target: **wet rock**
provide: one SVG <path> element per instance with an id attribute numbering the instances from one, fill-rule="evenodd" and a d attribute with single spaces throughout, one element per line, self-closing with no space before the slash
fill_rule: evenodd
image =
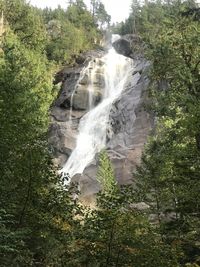
<path id="1" fill-rule="evenodd" d="M 113 46 L 118 53 L 123 55 L 127 57 L 129 57 L 130 56 L 132 52 L 131 45 L 130 41 L 123 38 L 122 38 L 118 40 L 113 43 Z"/>
<path id="2" fill-rule="evenodd" d="M 140 37 L 138 35 L 132 34 L 127 34 L 118 39 L 112 44 L 115 49 L 117 52 L 118 53 L 127 57 L 133 58 L 133 59 L 137 58 L 141 59 L 143 57 L 141 52 L 143 47 L 143 44 Z"/>
<path id="3" fill-rule="evenodd" d="M 64 107 L 68 108 L 69 106 L 68 104 L 70 100 L 69 100 L 75 88 L 80 76 L 81 70 L 82 72 L 83 67 L 78 67 L 80 68 L 65 68 L 67 69 L 63 70 L 62 77 L 62 85 L 59 93 L 58 94 L 56 101 L 54 102 L 54 106 Z"/>
<path id="4" fill-rule="evenodd" d="M 81 80 L 80 79 L 79 84 L 84 85 L 88 85 L 90 83 L 89 76 L 88 74 L 85 74 Z"/>
<path id="5" fill-rule="evenodd" d="M 100 102 L 102 94 L 96 87 L 96 91 L 94 86 L 93 91 L 89 92 L 87 87 L 79 86 L 77 90 L 75 92 L 72 99 L 72 105 L 73 109 L 78 110 L 88 110 L 90 105 L 90 97 L 91 99 L 91 104 L 94 105 L 95 105 Z"/>
<path id="6" fill-rule="evenodd" d="M 77 89 L 74 94 L 73 97 L 72 101 L 72 105 L 75 110 L 86 110 L 88 109 L 89 97 L 89 93 L 87 89 L 88 88 L 80 88 L 82 89 Z"/>
<path id="7" fill-rule="evenodd" d="M 94 86 L 100 89 L 100 90 L 104 88 L 105 86 L 105 79 L 103 74 L 101 73 L 96 73 L 94 77 L 93 84 L 94 85 L 96 85 Z"/>

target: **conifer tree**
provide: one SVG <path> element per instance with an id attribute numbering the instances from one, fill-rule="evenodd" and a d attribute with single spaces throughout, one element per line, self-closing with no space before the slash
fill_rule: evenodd
<path id="1" fill-rule="evenodd" d="M 105 194 L 109 194 L 113 195 L 114 193 L 117 189 L 117 184 L 116 179 L 114 174 L 114 170 L 110 160 L 106 151 L 104 150 L 100 153 L 99 158 L 99 165 L 97 174 L 97 178 L 100 183 L 102 187 L 102 189 Z"/>

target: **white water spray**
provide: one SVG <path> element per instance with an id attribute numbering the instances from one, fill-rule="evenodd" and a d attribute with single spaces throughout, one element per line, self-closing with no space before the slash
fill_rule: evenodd
<path id="1" fill-rule="evenodd" d="M 72 177 L 76 174 L 82 174 L 85 168 L 92 162 L 94 158 L 96 153 L 100 152 L 106 145 L 106 137 L 109 120 L 109 115 L 112 104 L 120 95 L 124 88 L 128 77 L 132 68 L 132 60 L 125 57 L 121 55 L 117 54 L 112 47 L 105 56 L 100 59 L 104 62 L 103 69 L 104 67 L 105 87 L 101 89 L 104 90 L 103 95 L 103 99 L 96 107 L 92 107 L 90 98 L 90 106 L 91 110 L 81 119 L 79 126 L 79 133 L 77 137 L 77 141 L 76 146 L 68 160 L 61 171 L 66 176 Z M 92 80 L 87 90 L 92 90 L 93 81 Z"/>
<path id="2" fill-rule="evenodd" d="M 93 60 L 89 63 L 88 72 L 88 77 L 90 77 L 89 85 L 87 89 L 89 94 L 89 112 L 93 107 L 93 100 L 94 84 L 94 78 L 96 73 L 96 69 L 95 62 Z"/>

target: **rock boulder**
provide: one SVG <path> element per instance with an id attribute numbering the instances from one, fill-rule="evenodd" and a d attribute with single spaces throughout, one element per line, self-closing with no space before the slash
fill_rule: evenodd
<path id="1" fill-rule="evenodd" d="M 138 35 L 132 34 L 127 34 L 118 39 L 112 44 L 116 51 L 118 53 L 127 57 L 134 58 L 142 58 L 142 54 L 141 53 L 143 45 L 143 44 L 140 37 Z"/>

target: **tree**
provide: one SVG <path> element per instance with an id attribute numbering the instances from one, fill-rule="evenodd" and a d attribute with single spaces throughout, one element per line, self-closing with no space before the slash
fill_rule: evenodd
<path id="1" fill-rule="evenodd" d="M 100 183 L 102 187 L 103 192 L 106 194 L 114 195 L 114 191 L 115 193 L 117 189 L 117 182 L 115 177 L 113 168 L 110 160 L 108 156 L 106 151 L 102 151 L 99 156 L 99 165 L 97 174 L 97 178 Z"/>
<path id="2" fill-rule="evenodd" d="M 86 5 L 83 0 L 76 0 L 75 5 L 79 8 L 84 10 L 85 9 L 86 11 Z"/>
<path id="3" fill-rule="evenodd" d="M 185 258 L 181 261 L 195 263 L 199 262 L 198 256 L 200 249 L 197 241 L 198 239 L 199 203 L 197 196 L 199 193 L 199 182 L 198 178 L 200 174 L 199 163 L 198 135 L 199 129 L 199 39 L 198 30 L 199 32 L 199 23 L 194 16 L 186 15 L 183 11 L 186 5 L 179 5 L 179 13 L 175 10 L 176 17 L 172 17 L 173 5 L 168 2 L 167 6 L 161 6 L 165 15 L 165 19 L 161 28 L 158 27 L 156 32 L 152 30 L 152 35 L 146 39 L 149 48 L 148 54 L 153 64 L 152 74 L 151 79 L 153 80 L 151 94 L 153 101 L 152 109 L 157 117 L 155 136 L 149 142 L 142 160 L 142 164 L 138 172 L 138 188 L 141 188 L 140 193 L 140 200 L 146 201 L 152 208 L 153 212 L 157 215 L 157 219 L 160 226 L 160 232 L 167 241 L 172 243 L 175 242 L 179 243 Z"/>
<path id="4" fill-rule="evenodd" d="M 138 20 L 138 18 L 140 10 L 140 5 L 138 1 L 139 0 L 133 0 L 132 2 L 131 9 L 131 13 L 133 21 L 132 20 L 133 26 L 133 33 L 136 33 L 137 32 L 136 23 Z"/>
<path id="5" fill-rule="evenodd" d="M 49 108 L 54 96 L 52 85 L 52 66 L 48 62 L 45 56 L 37 51 L 33 51 L 27 48 L 11 30 L 7 30 L 4 40 L 3 47 L 3 53 L 1 53 L 0 82 L 1 87 L 0 94 L 0 132 L 1 136 L 0 147 L 0 174 L 1 178 L 0 185 L 0 206 L 4 208 L 0 210 L 0 222 L 1 240 L 0 253 L 2 266 L 27 266 L 36 265 L 45 266 L 54 264 L 59 267 L 61 256 L 71 239 L 70 229 L 75 222 L 73 218 L 76 209 L 75 200 L 70 196 L 74 193 L 70 189 L 66 190 L 60 178 L 56 173 L 56 169 L 53 165 L 52 160 L 47 141 L 48 113 Z"/>
<path id="6" fill-rule="evenodd" d="M 138 195 L 137 201 L 142 201 L 150 206 L 151 217 L 155 226 L 155 230 L 160 236 L 162 241 L 173 249 L 175 243 L 178 249 L 176 252 L 180 265 L 199 265 L 199 257 L 200 249 L 198 241 L 199 235 L 199 203 L 198 198 L 199 192 L 199 178 L 200 174 L 199 163 L 199 139 L 199 111 L 199 64 L 200 60 L 199 55 L 199 18 L 198 14 L 199 10 L 193 1 L 186 1 L 182 3 L 179 1 L 172 1 L 162 2 L 159 1 L 155 2 L 149 2 L 142 6 L 136 17 L 137 33 L 140 34 L 146 45 L 146 56 L 152 63 L 151 73 L 150 77 L 151 81 L 151 88 L 150 92 L 151 102 L 151 111 L 156 116 L 154 134 L 149 140 L 144 151 L 141 165 L 138 169 L 136 190 Z M 132 22 L 133 16 L 132 12 L 130 16 L 127 20 L 119 29 L 122 33 L 132 33 Z"/>
<path id="7" fill-rule="evenodd" d="M 5 267 L 46 266 L 67 266 L 69 258 L 64 256 L 73 254 L 73 243 L 75 235 L 81 227 L 80 222 L 77 218 L 83 217 L 83 211 L 74 196 L 77 192 L 76 187 L 66 188 L 52 161 L 52 157 L 47 140 L 48 140 L 49 108 L 57 93 L 53 85 L 53 76 L 57 67 L 52 61 L 72 63 L 72 59 L 79 54 L 80 50 L 84 51 L 94 46 L 93 40 L 100 35 L 97 30 L 91 15 L 82 5 L 82 1 L 77 1 L 73 11 L 75 15 L 74 23 L 70 22 L 69 11 L 65 11 L 60 7 L 54 11 L 49 9 L 44 11 L 32 7 L 23 0 L 12 0 L 6 1 L 0 0 L 0 9 L 5 15 L 3 38 L 1 35 L 0 66 L 0 152 L 0 241 L 0 265 Z M 77 262 L 72 260 L 75 267 Z M 77 36 L 79 36 L 79 42 L 77 42 Z M 48 58 L 45 56 L 48 51 Z"/>
<path id="8" fill-rule="evenodd" d="M 105 24 L 109 25 L 111 20 L 111 16 L 109 15 L 105 9 L 105 7 L 103 3 L 99 0 L 92 0 L 90 1 L 91 7 L 91 12 L 93 17 L 97 23 L 99 23 L 100 28 L 102 28 Z"/>
<path id="9" fill-rule="evenodd" d="M 90 0 L 91 10 L 91 11 L 93 18 L 94 18 L 97 12 L 100 2 L 100 0 Z"/>
<path id="10" fill-rule="evenodd" d="M 45 27 L 42 20 L 41 16 L 39 15 L 38 14 L 37 10 L 26 4 L 25 0 L 16 0 L 18 1 L 12 0 L 1 0 L 0 2 L 0 6 L 2 6 L 3 14 L 4 12 L 5 21 L 7 21 L 10 26 L 15 34 L 20 38 L 21 42 L 29 48 L 43 51 L 45 46 L 46 40 L 46 34 Z"/>
<path id="11" fill-rule="evenodd" d="M 103 3 L 100 2 L 98 6 L 98 9 L 96 11 L 96 19 L 99 23 L 100 24 L 100 28 L 102 28 L 104 24 L 105 24 L 109 25 L 111 18 L 111 16 L 106 12 L 105 7 L 103 4 Z"/>
<path id="12" fill-rule="evenodd" d="M 141 212 L 134 208 L 133 201 L 135 196 L 133 186 L 116 187 L 116 183 L 112 167 L 107 154 L 104 150 L 100 155 L 98 176 L 103 188 L 97 196 L 97 205 L 95 209 L 86 208 L 82 207 L 83 213 L 76 219 L 79 220 L 78 228 L 73 229 L 74 241 L 70 251 L 65 256 L 68 261 L 68 266 L 140 266 L 153 267 L 157 264 L 162 267 L 167 267 L 178 266 L 175 253 L 176 247 L 173 252 L 171 247 L 164 243 L 158 234 L 149 223 L 147 215 L 142 214 Z"/>

